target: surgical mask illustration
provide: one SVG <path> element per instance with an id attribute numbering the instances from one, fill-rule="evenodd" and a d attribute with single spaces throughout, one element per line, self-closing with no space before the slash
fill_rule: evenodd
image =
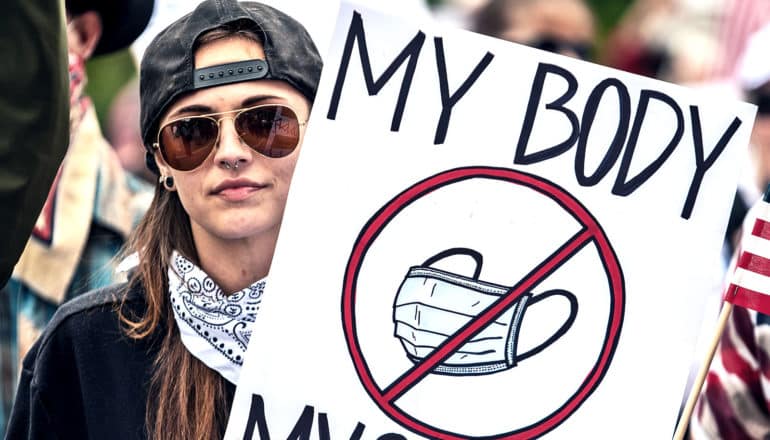
<path id="1" fill-rule="evenodd" d="M 465 248 L 452 248 L 439 253 L 425 261 L 422 265 L 411 267 L 400 286 L 394 303 L 393 320 L 395 324 L 395 335 L 400 341 L 409 359 L 414 363 L 418 363 L 487 308 L 508 292 L 511 288 L 480 280 L 483 258 L 479 252 Z M 458 376 L 491 374 L 515 367 L 517 363 L 542 351 L 555 342 L 569 330 L 577 316 L 578 304 L 575 295 L 563 289 L 553 289 L 537 295 L 528 292 L 523 294 L 503 313 L 441 363 L 434 368 L 433 373 Z M 528 309 L 551 297 L 564 297 L 569 303 L 569 314 L 556 331 L 540 344 L 523 353 L 518 353 L 518 344 L 523 316 Z M 471 256 L 477 262 L 472 278 L 432 267 L 439 260 L 456 255 Z"/>

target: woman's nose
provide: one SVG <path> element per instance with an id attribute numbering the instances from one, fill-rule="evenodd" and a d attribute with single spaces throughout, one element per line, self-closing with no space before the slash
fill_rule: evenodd
<path id="1" fill-rule="evenodd" d="M 214 158 L 215 163 L 229 168 L 233 166 L 244 165 L 252 160 L 252 153 L 249 146 L 248 147 L 238 134 L 232 117 L 226 117 L 219 120 L 219 128 L 220 132 L 219 139 Z"/>

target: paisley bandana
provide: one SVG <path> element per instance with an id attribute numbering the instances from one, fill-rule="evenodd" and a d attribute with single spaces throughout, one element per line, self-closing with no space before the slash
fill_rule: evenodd
<path id="1" fill-rule="evenodd" d="M 175 318 L 183 343 L 190 353 L 232 383 L 237 385 L 244 356 L 251 334 L 251 323 L 255 321 L 265 285 L 265 280 L 260 280 L 242 290 L 226 296 L 218 285 L 201 269 L 174 250 L 168 272 L 170 296 Z"/>
<path id="2" fill-rule="evenodd" d="M 72 143 L 73 137 L 77 134 L 80 123 L 87 110 L 90 103 L 89 99 L 85 96 L 84 92 L 87 81 L 85 62 L 84 57 L 69 51 L 68 56 L 69 88 L 70 104 L 70 143 Z"/>

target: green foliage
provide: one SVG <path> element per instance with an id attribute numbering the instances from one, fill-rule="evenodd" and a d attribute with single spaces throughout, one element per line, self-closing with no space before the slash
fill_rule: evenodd
<path id="1" fill-rule="evenodd" d="M 137 75 L 137 69 L 135 61 L 129 50 L 125 49 L 121 51 L 89 60 L 86 65 L 88 80 L 86 88 L 86 93 L 93 101 L 99 119 L 100 125 L 104 128 L 110 105 L 115 95 L 126 83 Z"/>
<path id="2" fill-rule="evenodd" d="M 597 29 L 598 39 L 600 43 L 604 41 L 608 34 L 621 18 L 628 8 L 633 2 L 633 0 L 586 0 L 586 2 L 595 14 L 597 21 Z"/>

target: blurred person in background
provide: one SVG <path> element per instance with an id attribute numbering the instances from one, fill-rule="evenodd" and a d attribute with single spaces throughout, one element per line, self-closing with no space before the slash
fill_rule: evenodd
<path id="1" fill-rule="evenodd" d="M 150 183 L 154 183 L 155 177 L 145 165 L 145 150 L 141 138 L 139 116 L 139 88 L 138 79 L 134 79 L 125 84 L 118 92 L 113 99 L 106 118 L 106 137 L 114 149 L 124 169 L 130 173 Z"/>
<path id="2" fill-rule="evenodd" d="M 719 29 L 725 24 L 720 22 L 721 0 L 712 0 L 696 2 L 684 0 L 635 0 L 608 38 L 602 61 L 609 66 L 630 72 L 679 84 L 693 85 L 711 81 L 716 64 L 719 59 Z"/>
<path id="3" fill-rule="evenodd" d="M 11 0 L 4 2 L 4 10 L 0 17 L 0 50 L 3 74 L 0 78 L 0 208 L 0 288 L 5 285 L 30 233 L 67 148 L 69 127 L 68 118 L 67 48 L 63 0 Z M 6 404 L 12 398 L 11 389 L 4 387 L 5 380 L 15 380 L 13 369 L 1 361 L 10 357 L 11 348 L 7 343 L 7 336 L 12 330 L 9 316 L 9 301 L 0 295 L 0 434 L 4 432 Z"/>
<path id="4" fill-rule="evenodd" d="M 119 0 L 109 2 L 94 0 L 66 0 L 66 26 L 69 73 L 69 139 L 67 151 L 32 232 L 9 281 L 0 293 L 1 308 L 4 334 L 0 334 L 4 350 L 0 352 L 1 392 L 0 432 L 3 432 L 18 375 L 19 362 L 62 302 L 87 290 L 116 281 L 115 271 L 106 266 L 143 214 L 152 197 L 151 186 L 142 183 L 124 171 L 114 151 L 102 136 L 92 102 L 84 93 L 86 78 L 85 62 L 91 57 L 110 53 L 128 46 L 146 26 L 153 8 L 153 0 Z"/>
<path id="5" fill-rule="evenodd" d="M 675 8 L 673 0 L 635 0 L 611 32 L 602 55 L 603 62 L 612 67 L 632 73 L 654 78 L 658 78 L 668 60 L 668 54 L 664 46 L 664 39 L 657 39 L 657 35 L 663 30 L 671 29 L 668 22 Z M 665 31 L 663 35 L 669 34 Z"/>
<path id="6" fill-rule="evenodd" d="M 595 39 L 595 22 L 591 11 L 583 0 L 491 0 L 477 10 L 474 19 L 473 30 L 480 33 L 518 43 L 543 50 L 586 60 L 590 58 Z"/>
<path id="7" fill-rule="evenodd" d="M 734 83 L 740 57 L 744 53 L 748 37 L 758 31 L 770 18 L 770 2 L 757 0 L 634 0 L 610 34 L 604 48 L 601 60 L 604 64 L 623 70 L 680 84 L 701 86 L 707 82 L 713 91 L 729 96 L 735 92 Z M 714 89 L 715 83 L 723 83 L 721 89 Z"/>
<path id="8" fill-rule="evenodd" d="M 3 74 L 0 79 L 0 185 L 0 243 L 0 289 L 6 283 L 30 232 L 67 147 L 68 125 L 67 57 L 63 0 L 12 0 L 4 3 L 4 12 L 0 17 L 0 47 Z"/>

